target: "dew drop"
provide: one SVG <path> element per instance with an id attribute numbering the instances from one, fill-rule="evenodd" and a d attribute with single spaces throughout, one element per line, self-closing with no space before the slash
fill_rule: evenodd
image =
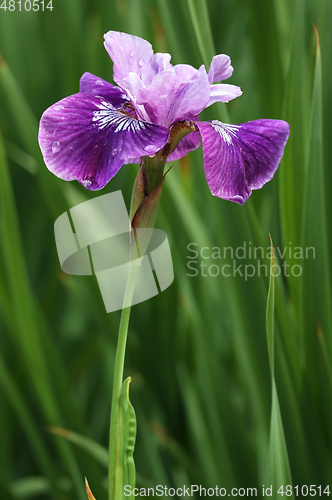
<path id="1" fill-rule="evenodd" d="M 52 144 L 52 152 L 55 153 L 59 152 L 61 148 L 60 146 L 60 142 L 58 141 L 54 141 Z"/>
<path id="2" fill-rule="evenodd" d="M 144 60 L 142 59 L 140 59 L 138 63 L 140 65 L 138 66 L 143 66 L 144 64 Z"/>
<path id="3" fill-rule="evenodd" d="M 160 97 L 161 99 L 165 99 L 169 96 L 166 94 L 161 94 Z"/>
<path id="4" fill-rule="evenodd" d="M 55 111 L 60 111 L 66 108 L 62 105 L 58 105 L 54 107 Z"/>
<path id="5" fill-rule="evenodd" d="M 130 55 L 130 57 L 133 57 L 134 56 L 134 52 L 131 52 Z"/>
<path id="6" fill-rule="evenodd" d="M 86 179 L 87 180 L 83 180 L 81 181 L 82 185 L 86 188 L 88 188 L 92 183 L 90 180 Z"/>
<path id="7" fill-rule="evenodd" d="M 114 149 L 111 154 L 112 159 L 113 158 L 118 154 L 118 150 L 116 149 Z"/>
<path id="8" fill-rule="evenodd" d="M 104 84 L 102 80 L 96 80 L 95 84 L 96 82 L 96 86 L 97 85 L 103 86 Z"/>

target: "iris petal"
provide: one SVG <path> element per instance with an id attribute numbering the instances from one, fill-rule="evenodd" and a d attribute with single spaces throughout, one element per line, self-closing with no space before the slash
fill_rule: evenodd
<path id="1" fill-rule="evenodd" d="M 147 41 L 136 36 L 124 33 L 114 31 L 110 31 L 104 35 L 104 45 L 113 62 L 113 80 L 120 85 L 121 80 L 127 77 L 131 71 L 132 72 L 137 73 L 140 77 L 143 66 L 149 62 L 153 55 L 152 45 Z"/>
<path id="2" fill-rule="evenodd" d="M 233 68 L 231 65 L 231 61 L 230 57 L 224 54 L 220 54 L 213 57 L 209 70 L 208 74 L 209 80 L 210 85 L 215 82 L 219 82 L 229 78 L 233 72 Z"/>
<path id="3" fill-rule="evenodd" d="M 187 119 L 191 119 L 200 113 L 206 107 L 209 100 L 210 88 L 207 75 L 204 65 L 202 65 L 189 82 L 184 85 L 175 97 L 170 108 L 167 122 L 167 126 L 179 121 Z"/>
<path id="4" fill-rule="evenodd" d="M 126 94 L 119 87 L 112 85 L 106 81 L 90 73 L 86 72 L 83 75 L 80 80 L 80 92 L 87 93 L 96 96 L 103 97 L 115 107 L 118 108 L 122 107 L 125 104 L 130 102 Z"/>
<path id="5" fill-rule="evenodd" d="M 242 95 L 242 91 L 241 91 L 240 87 L 235 86 L 230 84 L 216 84 L 210 86 L 210 97 L 207 106 L 209 106 L 216 102 L 228 102 L 233 99 Z"/>
<path id="6" fill-rule="evenodd" d="M 289 134 L 289 126 L 287 122 L 277 120 L 261 119 L 238 125 L 227 125 L 217 121 L 196 123 L 202 135 L 204 164 L 207 182 L 213 195 L 227 200 L 234 201 L 242 205 L 250 197 L 252 189 L 259 189 L 272 178 L 280 163 Z"/>
<path id="7" fill-rule="evenodd" d="M 83 93 L 79 93 L 68 97 L 60 101 L 46 110 L 41 119 L 39 133 L 39 144 L 43 154 L 45 163 L 49 170 L 59 177 L 65 180 L 77 180 L 89 190 L 101 189 L 118 171 L 125 162 L 132 158 L 154 154 L 164 146 L 168 139 L 169 133 L 167 129 L 154 124 L 134 119 L 121 112 L 104 99 Z"/>

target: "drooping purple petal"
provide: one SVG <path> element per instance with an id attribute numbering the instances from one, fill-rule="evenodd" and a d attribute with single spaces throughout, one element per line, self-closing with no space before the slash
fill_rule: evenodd
<path id="1" fill-rule="evenodd" d="M 272 178 L 280 163 L 289 134 L 289 126 L 287 122 L 277 120 L 261 119 L 238 125 L 227 125 L 217 121 L 196 123 L 202 135 L 204 164 L 207 182 L 212 193 L 221 198 L 243 204 L 249 198 L 252 189 L 259 189 Z"/>
<path id="2" fill-rule="evenodd" d="M 193 151 L 199 147 L 201 140 L 199 132 L 191 132 L 190 134 L 181 139 L 174 152 L 170 154 L 167 158 L 167 162 L 175 161 L 185 156 L 189 151 Z"/>
<path id="3" fill-rule="evenodd" d="M 215 82 L 219 82 L 227 79 L 231 76 L 233 72 L 233 68 L 231 65 L 231 61 L 230 57 L 224 54 L 220 54 L 213 57 L 209 70 L 208 75 L 210 85 Z"/>
<path id="4" fill-rule="evenodd" d="M 40 123 L 39 136 L 39 143 L 46 165 L 51 172 L 65 180 L 77 180 L 89 190 L 101 189 L 118 171 L 127 160 L 137 157 L 154 154 L 164 146 L 168 139 L 169 133 L 167 129 L 154 124 L 136 120 L 117 110 L 105 99 L 82 93 L 78 93 L 64 99 L 47 109 L 42 116 Z"/>
<path id="5" fill-rule="evenodd" d="M 152 47 L 150 43 L 136 36 L 114 31 L 110 31 L 104 35 L 104 45 L 113 62 L 113 80 L 120 85 L 121 80 L 127 77 L 131 71 L 140 75 L 143 66 L 148 63 L 153 55 Z"/>
<path id="6" fill-rule="evenodd" d="M 90 73 L 87 72 L 83 74 L 80 80 L 80 92 L 87 93 L 96 96 L 105 98 L 108 101 L 116 108 L 120 108 L 126 103 L 130 102 L 127 96 L 121 88 L 117 87 L 98 77 Z"/>
<path id="7" fill-rule="evenodd" d="M 228 102 L 233 99 L 242 95 L 241 88 L 236 86 L 228 84 L 215 84 L 210 86 L 210 97 L 207 106 L 209 106 L 216 102 Z"/>

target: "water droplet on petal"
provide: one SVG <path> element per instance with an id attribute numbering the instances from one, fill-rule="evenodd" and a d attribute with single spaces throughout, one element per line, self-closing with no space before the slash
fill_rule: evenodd
<path id="1" fill-rule="evenodd" d="M 114 149 L 111 154 L 112 159 L 113 158 L 118 154 L 118 150 L 116 149 Z"/>
<path id="2" fill-rule="evenodd" d="M 62 105 L 58 105 L 54 107 L 55 112 L 56 111 L 60 111 L 65 109 L 66 108 Z"/>
<path id="3" fill-rule="evenodd" d="M 168 95 L 166 94 L 161 94 L 160 97 L 162 99 L 164 99 L 168 97 Z"/>
<path id="4" fill-rule="evenodd" d="M 96 82 L 96 85 L 100 85 L 103 86 L 104 84 L 102 80 L 96 80 L 95 84 Z"/>
<path id="5" fill-rule="evenodd" d="M 55 153 L 59 152 L 61 148 L 60 146 L 60 142 L 58 141 L 54 141 L 52 144 L 52 152 Z"/>
<path id="6" fill-rule="evenodd" d="M 144 64 L 144 60 L 142 59 L 140 59 L 138 63 L 140 65 L 138 66 L 143 66 Z"/>
<path id="7" fill-rule="evenodd" d="M 134 56 L 134 52 L 132 52 L 131 54 L 130 52 L 130 57 L 133 57 Z"/>
<path id="8" fill-rule="evenodd" d="M 85 180 L 81 180 L 82 185 L 86 188 L 87 188 L 93 183 L 89 180 L 87 179 Z"/>

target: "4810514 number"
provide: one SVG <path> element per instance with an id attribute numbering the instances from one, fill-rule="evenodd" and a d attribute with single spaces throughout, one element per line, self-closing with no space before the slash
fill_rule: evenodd
<path id="1" fill-rule="evenodd" d="M 47 9 L 51 11 L 53 10 L 52 0 L 47 1 L 43 0 L 3 0 L 0 6 L 0 9 L 3 9 L 5 11 L 16 11 L 14 10 L 23 11 L 44 11 Z"/>
<path id="2" fill-rule="evenodd" d="M 330 496 L 330 490 L 328 484 L 323 490 L 322 486 L 310 485 L 311 486 L 306 485 L 300 486 L 297 485 L 293 487 L 290 485 L 285 486 L 287 487 L 282 486 L 278 489 L 277 494 L 284 496 L 290 496 L 294 495 L 296 497 L 300 496 L 302 498 L 308 496 L 320 496 L 325 495 Z"/>

